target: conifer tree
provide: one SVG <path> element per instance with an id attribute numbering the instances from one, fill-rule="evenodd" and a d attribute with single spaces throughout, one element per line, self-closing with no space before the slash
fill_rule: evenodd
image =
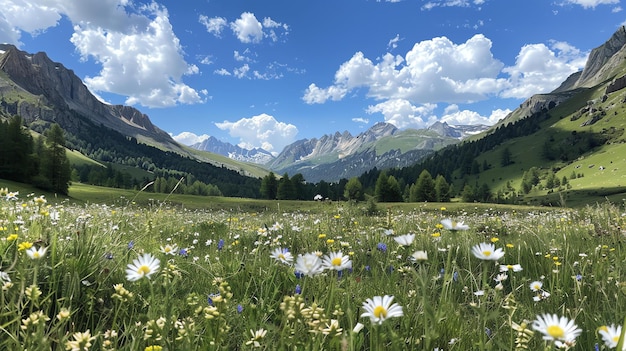
<path id="1" fill-rule="evenodd" d="M 46 145 L 41 158 L 40 175 L 48 181 L 49 190 L 62 194 L 67 195 L 69 188 L 69 183 L 71 179 L 71 172 L 69 160 L 66 155 L 64 132 L 58 124 L 53 124 L 46 134 Z"/>

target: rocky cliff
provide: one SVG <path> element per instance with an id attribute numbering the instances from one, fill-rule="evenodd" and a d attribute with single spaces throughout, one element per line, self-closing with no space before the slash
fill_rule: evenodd
<path id="1" fill-rule="evenodd" d="M 38 120 L 59 123 L 64 130 L 75 127 L 77 114 L 96 124 L 110 128 L 149 144 L 156 144 L 167 149 L 178 150 L 179 146 L 168 134 L 152 124 L 148 116 L 132 107 L 106 104 L 98 100 L 72 71 L 61 64 L 53 61 L 43 52 L 31 54 L 19 50 L 13 45 L 0 44 L 0 69 L 3 73 L 0 77 L 0 111 L 10 115 L 18 114 L 28 123 Z"/>
<path id="2" fill-rule="evenodd" d="M 222 155 L 238 161 L 260 164 L 265 164 L 274 159 L 274 156 L 268 151 L 258 148 L 251 149 L 251 150 L 242 148 L 236 145 L 221 141 L 211 135 L 210 137 L 198 143 L 189 146 L 194 149 L 211 152 L 213 153 Z"/>

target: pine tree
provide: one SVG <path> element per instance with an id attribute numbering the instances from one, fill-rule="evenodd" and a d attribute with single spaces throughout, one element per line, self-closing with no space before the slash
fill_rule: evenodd
<path id="1" fill-rule="evenodd" d="M 355 201 L 357 202 L 363 199 L 363 192 L 362 185 L 358 178 L 354 177 L 349 180 L 344 189 L 344 196 L 347 200 L 351 201 Z"/>
<path id="2" fill-rule="evenodd" d="M 263 198 L 268 199 L 277 199 L 278 182 L 274 173 L 270 172 L 269 174 L 264 177 L 261 182 L 260 191 Z"/>
<path id="3" fill-rule="evenodd" d="M 67 195 L 69 188 L 69 183 L 71 179 L 71 172 L 69 160 L 66 155 L 64 132 L 58 124 L 53 124 L 46 134 L 46 146 L 43 151 L 41 159 L 40 175 L 48 181 L 49 190 L 62 194 Z"/>

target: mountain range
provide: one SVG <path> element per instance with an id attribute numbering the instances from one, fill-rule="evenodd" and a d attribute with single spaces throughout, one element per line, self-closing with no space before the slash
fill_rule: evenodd
<path id="1" fill-rule="evenodd" d="M 261 149 L 248 150 L 211 138 L 190 148 L 180 144 L 150 121 L 149 117 L 133 107 L 106 104 L 94 97 L 73 71 L 51 60 L 43 52 L 32 54 L 24 52 L 11 45 L 0 45 L 0 116 L 20 115 L 33 131 L 42 132 L 51 123 L 56 122 L 72 137 L 70 144 L 88 146 L 95 142 L 94 135 L 104 128 L 121 134 L 131 141 L 152 146 L 162 151 L 259 178 L 271 171 L 280 174 L 302 174 L 308 182 L 335 181 L 361 175 L 374 169 L 399 169 L 397 177 L 405 177 L 405 184 L 411 184 L 416 176 L 416 165 L 425 164 L 420 168 L 431 167 L 433 174 L 443 173 L 458 188 L 473 182 L 488 182 L 490 187 L 500 190 L 520 187 L 523 173 L 533 167 L 556 173 L 559 177 L 576 175 L 571 184 L 584 188 L 589 186 L 622 189 L 621 177 L 616 173 L 611 176 L 581 171 L 584 163 L 590 170 L 600 163 L 604 169 L 626 169 L 626 160 L 619 155 L 626 152 L 626 141 L 622 136 L 626 127 L 626 94 L 623 89 L 626 85 L 626 28 L 620 27 L 607 41 L 592 51 L 583 71 L 574 73 L 551 93 L 533 95 L 495 126 L 452 126 L 440 121 L 422 130 L 400 130 L 390 124 L 379 123 L 355 137 L 347 132 L 330 134 L 316 138 L 299 140 L 289 145 L 278 156 Z M 505 149 L 514 161 L 500 165 L 498 159 Z M 592 175 L 592 181 L 580 181 L 579 173 Z M 91 156 L 97 158 L 108 150 L 101 150 Z M 444 154 L 453 162 L 440 158 Z M 122 157 L 110 157 L 115 162 Z"/>

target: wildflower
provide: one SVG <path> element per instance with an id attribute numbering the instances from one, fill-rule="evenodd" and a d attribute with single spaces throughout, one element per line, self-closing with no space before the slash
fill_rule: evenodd
<path id="1" fill-rule="evenodd" d="M 36 249 L 33 247 L 32 247 L 27 250 L 26 249 L 26 253 L 31 259 L 36 260 L 43 258 L 45 256 L 47 249 L 48 248 L 41 248 Z"/>
<path id="2" fill-rule="evenodd" d="M 12 234 L 7 237 L 6 236 L 6 240 L 7 242 L 11 242 L 17 240 L 18 236 L 17 234 Z"/>
<path id="3" fill-rule="evenodd" d="M 538 331 L 544 334 L 543 339 L 549 341 L 554 341 L 560 344 L 563 342 L 567 344 L 573 344 L 577 336 L 581 334 L 582 330 L 574 323 L 574 320 L 570 320 L 566 317 L 559 317 L 555 314 L 543 314 L 533 321 L 532 328 L 536 331 Z"/>
<path id="4" fill-rule="evenodd" d="M 178 249 L 177 245 L 173 244 L 168 244 L 164 246 L 161 245 L 160 247 L 160 251 L 165 254 L 168 255 L 175 255 L 178 250 Z"/>
<path id="5" fill-rule="evenodd" d="M 218 241 L 217 248 L 218 250 L 222 250 L 222 249 L 224 245 L 224 241 L 225 240 L 221 239 Z"/>
<path id="6" fill-rule="evenodd" d="M 534 301 L 537 302 L 548 298 L 551 294 L 546 291 L 542 290 L 540 291 L 539 291 L 537 295 L 534 297 L 533 298 Z"/>
<path id="7" fill-rule="evenodd" d="M 514 272 L 518 272 L 523 270 L 523 269 L 520 264 L 510 265 L 510 264 L 508 265 L 500 265 L 499 268 L 500 272 L 506 272 L 510 270 L 511 270 Z"/>
<path id="8" fill-rule="evenodd" d="M 357 323 L 353 329 L 353 333 L 359 333 L 364 327 L 365 326 L 361 323 Z"/>
<path id="9" fill-rule="evenodd" d="M 148 346 L 143 350 L 146 351 L 160 351 L 162 350 L 162 346 L 158 345 L 150 345 L 152 346 Z"/>
<path id="10" fill-rule="evenodd" d="M 415 235 L 416 234 L 406 234 L 394 238 L 395 241 L 399 244 L 403 246 L 409 246 L 414 241 Z"/>
<path id="11" fill-rule="evenodd" d="M 541 290 L 543 285 L 541 281 L 534 281 L 529 284 L 530 289 L 534 292 L 537 292 Z"/>
<path id="12" fill-rule="evenodd" d="M 313 276 L 322 272 L 323 272 L 324 268 L 322 264 L 322 261 L 317 254 L 313 253 L 307 253 L 303 255 L 299 254 L 296 260 L 295 268 L 296 272 L 309 276 Z"/>
<path id="13" fill-rule="evenodd" d="M 17 200 L 17 196 L 19 195 L 19 192 L 7 192 L 6 195 L 6 200 L 9 201 L 14 200 L 12 201 Z"/>
<path id="14" fill-rule="evenodd" d="M 246 342 L 246 345 L 251 345 L 256 348 L 262 347 L 259 341 L 264 338 L 267 332 L 268 331 L 262 328 L 254 332 L 251 328 L 250 331 L 252 337 L 250 340 Z"/>
<path id="15" fill-rule="evenodd" d="M 293 256 L 289 251 L 287 248 L 275 248 L 270 255 L 270 257 L 282 263 L 289 264 L 291 264 L 293 260 Z"/>
<path id="16" fill-rule="evenodd" d="M 136 259 L 130 264 L 128 264 L 126 271 L 127 279 L 130 281 L 136 281 L 144 277 L 148 277 L 154 273 L 159 269 L 160 260 L 148 253 L 140 256 Z"/>
<path id="17" fill-rule="evenodd" d="M 87 330 L 87 331 L 83 333 L 79 332 L 74 333 L 72 337 L 75 340 L 68 340 L 65 345 L 65 350 L 76 351 L 82 351 L 87 350 L 92 346 L 91 342 L 97 338 L 91 336 L 90 331 L 91 330 Z"/>
<path id="18" fill-rule="evenodd" d="M 482 260 L 491 260 L 496 261 L 504 256 L 504 251 L 500 248 L 496 249 L 494 245 L 490 243 L 485 243 L 483 242 L 472 247 L 472 252 L 474 256 Z"/>
<path id="19" fill-rule="evenodd" d="M 33 245 L 33 243 L 29 242 L 22 242 L 18 244 L 18 251 L 24 251 L 31 248 Z"/>
<path id="20" fill-rule="evenodd" d="M 415 252 L 411 255 L 411 259 L 419 262 L 428 260 L 428 255 L 426 251 L 424 251 L 420 250 Z"/>
<path id="21" fill-rule="evenodd" d="M 394 298 L 393 296 L 386 295 L 384 296 L 374 296 L 373 299 L 368 298 L 363 304 L 362 308 L 366 311 L 360 315 L 363 317 L 369 317 L 372 323 L 382 324 L 387 318 L 398 317 L 404 316 L 402 308 L 399 304 L 395 303 L 391 304 Z"/>
<path id="22" fill-rule="evenodd" d="M 322 334 L 326 335 L 337 336 L 341 335 L 341 334 L 343 330 L 344 329 L 340 328 L 338 320 L 334 319 L 332 319 L 328 322 L 326 322 L 326 327 L 321 329 Z"/>
<path id="23" fill-rule="evenodd" d="M 499 283 L 508 279 L 508 275 L 505 273 L 499 273 L 494 280 Z"/>
<path id="24" fill-rule="evenodd" d="M 300 285 L 298 283 L 295 288 L 294 292 L 296 295 L 300 295 L 302 291 L 302 289 Z"/>
<path id="25" fill-rule="evenodd" d="M 377 245 L 377 249 L 382 252 L 386 252 L 387 250 L 387 245 L 383 243 L 378 243 Z"/>
<path id="26" fill-rule="evenodd" d="M 601 336 L 606 346 L 611 349 L 617 347 L 621 333 L 622 328 L 620 325 L 616 326 L 613 323 L 609 326 L 601 326 L 598 330 L 598 332 Z M 621 349 L 626 351 L 626 345 Z"/>
<path id="27" fill-rule="evenodd" d="M 394 234 L 394 230 L 392 229 L 385 229 L 383 233 L 385 234 L 383 235 L 389 236 Z"/>
<path id="28" fill-rule="evenodd" d="M 63 321 L 69 318 L 70 316 L 70 311 L 66 308 L 62 308 L 56 316 L 56 317 L 59 321 Z"/>
<path id="29" fill-rule="evenodd" d="M 322 264 L 325 268 L 329 269 L 333 269 L 339 271 L 352 268 L 352 262 L 347 254 L 346 256 L 341 252 L 333 252 L 328 255 L 324 256 L 322 260 Z"/>
<path id="30" fill-rule="evenodd" d="M 11 282 L 10 276 L 6 273 L 7 272 L 0 271 L 0 282 Z"/>
<path id="31" fill-rule="evenodd" d="M 445 229 L 451 230 L 453 231 L 464 230 L 468 230 L 469 226 L 465 224 L 464 223 L 463 221 L 457 222 L 453 220 L 448 218 L 449 219 L 442 219 L 441 223 Z"/>

